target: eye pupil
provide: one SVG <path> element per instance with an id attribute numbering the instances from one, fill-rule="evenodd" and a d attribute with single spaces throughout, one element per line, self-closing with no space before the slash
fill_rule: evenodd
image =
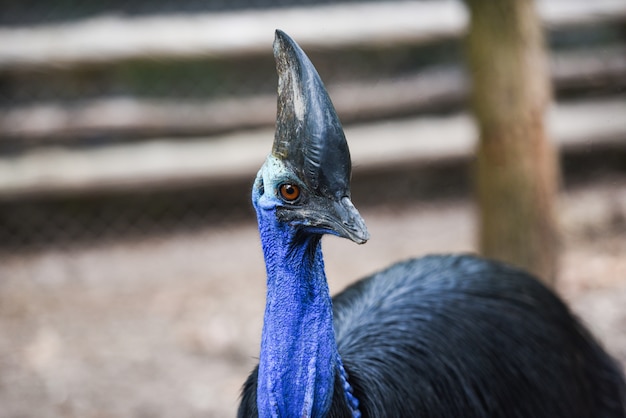
<path id="1" fill-rule="evenodd" d="M 287 201 L 291 202 L 297 200 L 300 195 L 300 190 L 298 186 L 297 185 L 289 184 L 284 184 L 280 186 L 279 190 L 281 197 Z"/>

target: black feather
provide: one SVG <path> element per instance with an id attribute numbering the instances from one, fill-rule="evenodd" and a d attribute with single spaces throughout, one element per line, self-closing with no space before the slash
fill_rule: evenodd
<path id="1" fill-rule="evenodd" d="M 619 367 L 572 314 L 561 300 L 532 276 L 503 264 L 466 255 L 462 256 L 431 256 L 400 263 L 354 284 L 333 298 L 335 331 L 338 348 L 364 417 L 484 417 L 617 418 L 626 416 L 626 386 Z M 256 369 L 245 384 L 238 417 L 256 417 Z M 337 381 L 330 417 L 351 416 L 340 385 Z"/>

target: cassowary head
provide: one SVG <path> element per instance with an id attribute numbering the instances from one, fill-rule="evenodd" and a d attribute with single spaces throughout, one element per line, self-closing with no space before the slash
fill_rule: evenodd
<path id="1" fill-rule="evenodd" d="M 363 220 L 350 199 L 351 160 L 349 151 L 342 127 L 330 98 L 314 66 L 299 46 L 282 31 L 276 31 L 274 52 L 279 79 L 278 90 L 278 109 L 275 138 L 272 151 L 258 173 L 253 189 L 253 200 L 260 222 L 268 221 L 273 217 L 276 221 L 289 226 L 294 234 L 332 234 L 346 238 L 358 243 L 365 243 L 369 236 Z"/>

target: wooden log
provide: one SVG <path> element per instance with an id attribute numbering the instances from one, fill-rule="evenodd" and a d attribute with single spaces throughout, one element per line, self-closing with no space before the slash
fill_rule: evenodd
<path id="1" fill-rule="evenodd" d="M 464 33 L 467 23 L 467 13 L 460 2 L 452 0 L 432 0 L 416 2 L 397 2 L 326 5 L 322 6 L 229 13 L 157 16 L 134 18 L 115 16 L 104 16 L 73 23 L 0 29 L 0 70 L 21 69 L 31 67 L 61 67 L 108 63 L 114 61 L 142 58 L 175 59 L 186 57 L 225 57 L 252 54 L 266 54 L 272 42 L 274 29 L 280 28 L 289 33 L 306 49 L 337 48 L 399 44 L 418 44 L 442 39 L 459 37 Z M 626 3 L 622 0 L 541 0 L 538 5 L 543 24 L 552 29 L 603 22 L 623 22 L 626 18 Z"/>
<path id="2" fill-rule="evenodd" d="M 13 199 L 30 195 L 58 195 L 80 193 L 86 194 L 137 188 L 165 188 L 200 182 L 207 183 L 252 178 L 270 149 L 273 132 L 272 127 L 261 130 L 235 133 L 212 138 L 198 138 L 183 141 L 179 138 L 164 138 L 148 141 L 91 148 L 37 147 L 23 154 L 0 156 L 0 200 Z M 476 137 L 476 127 L 467 113 L 448 116 L 433 116 L 346 127 L 346 134 L 349 139 L 356 172 L 399 165 L 471 157 Z M 552 135 L 561 149 L 584 148 L 609 142 L 622 143 L 626 137 L 626 101 L 620 98 L 612 100 L 593 101 L 559 105 L 553 109 L 548 120 Z M 385 146 L 381 148 L 380 138 L 385 138 Z"/>
<path id="3" fill-rule="evenodd" d="M 276 100 L 274 95 L 240 98 L 233 98 L 209 101 L 191 100 L 182 101 L 138 99 L 130 97 L 125 97 L 88 100 L 70 104 L 46 103 L 8 109 L 0 113 L 0 142 L 17 138 L 25 143 L 29 140 L 38 140 L 51 141 L 61 138 L 66 142 L 88 136 L 105 135 L 109 138 L 118 136 L 151 137 L 163 135 L 204 135 L 271 125 L 275 117 Z"/>
<path id="4" fill-rule="evenodd" d="M 203 101 L 145 100 L 130 98 L 98 99 L 71 104 L 46 103 L 5 109 L 0 115 L 0 140 L 41 141 L 51 142 L 60 139 L 66 142 L 93 135 L 145 137 L 187 135 L 212 135 L 231 131 L 269 126 L 274 124 L 276 109 L 276 99 L 274 94 L 250 97 Z M 430 70 L 398 79 L 382 80 L 374 84 L 359 82 L 330 85 L 329 92 L 344 124 L 362 121 L 416 114 L 425 111 L 457 108 L 466 100 L 468 88 L 466 77 L 460 68 L 449 67 Z M 626 86 L 626 51 L 622 48 L 605 48 L 600 50 L 555 54 L 552 58 L 552 78 L 557 91 L 592 89 L 610 86 L 615 89 Z"/>

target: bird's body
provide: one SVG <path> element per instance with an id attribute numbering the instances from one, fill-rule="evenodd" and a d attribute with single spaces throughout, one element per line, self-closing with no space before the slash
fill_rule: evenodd
<path id="1" fill-rule="evenodd" d="M 286 35 L 278 30 L 275 51 L 279 73 L 279 114 L 273 151 L 261 169 L 253 186 L 252 201 L 256 210 L 267 273 L 267 299 L 259 365 L 245 382 L 238 417 L 403 417 L 626 418 L 626 383 L 617 365 L 554 293 L 529 274 L 503 264 L 468 255 L 427 257 L 402 262 L 353 284 L 331 300 L 326 280 L 321 247 L 321 235 L 331 233 L 363 244 L 369 237 L 365 225 L 349 199 L 350 157 L 342 129 L 317 73 L 300 48 Z"/>
<path id="2" fill-rule="evenodd" d="M 454 256 L 430 256 L 399 263 L 374 275 L 358 281 L 333 298 L 334 328 L 337 347 L 363 417 L 496 417 L 605 418 L 626 416 L 626 390 L 618 367 L 555 295 L 530 275 L 502 264 L 467 255 Z M 256 416 L 256 369 L 245 384 L 240 416 Z M 341 384 L 336 376 L 334 400 L 327 417 L 352 417 Z"/>

